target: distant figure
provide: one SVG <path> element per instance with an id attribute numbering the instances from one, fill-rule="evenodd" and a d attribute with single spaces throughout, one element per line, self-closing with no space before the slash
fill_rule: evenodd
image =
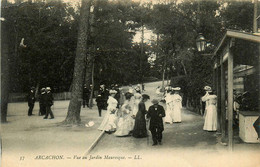
<path id="1" fill-rule="evenodd" d="M 147 112 L 146 110 L 145 103 L 150 97 L 148 95 L 144 94 L 143 95 L 136 93 L 135 96 L 135 100 L 139 101 L 138 106 L 138 110 L 136 114 L 135 116 L 134 114 L 135 122 L 135 123 L 133 131 L 133 137 L 138 138 L 140 138 L 147 137 L 147 133 L 146 124 L 145 116 Z"/>
<path id="2" fill-rule="evenodd" d="M 100 118 L 102 114 L 103 104 L 104 106 L 103 101 L 101 94 L 98 94 L 96 98 L 96 101 L 98 109 L 99 116 Z"/>
<path id="3" fill-rule="evenodd" d="M 141 95 L 141 91 L 140 86 L 136 86 L 135 89 L 135 90 L 136 93 L 140 93 Z"/>
<path id="4" fill-rule="evenodd" d="M 32 115 L 33 107 L 34 109 L 35 99 L 35 87 L 31 87 L 30 92 L 29 91 L 27 98 L 29 110 L 28 108 L 28 116 L 31 116 Z"/>
<path id="5" fill-rule="evenodd" d="M 156 94 L 159 95 L 160 95 L 160 89 L 161 89 L 159 85 L 156 89 Z"/>
<path id="6" fill-rule="evenodd" d="M 150 123 L 149 130 L 151 131 L 152 135 L 153 142 L 153 146 L 158 144 L 158 142 L 161 146 L 162 137 L 162 133 L 164 129 L 163 120 L 162 118 L 165 117 L 165 111 L 163 107 L 164 106 L 159 105 L 159 101 L 157 99 L 153 99 L 152 101 L 153 105 L 149 107 L 147 115 L 147 118 L 150 118 Z"/>
<path id="7" fill-rule="evenodd" d="M 41 90 L 41 94 L 39 96 L 39 107 L 40 107 L 39 111 L 39 115 L 41 115 L 41 116 L 46 114 L 46 108 L 44 104 L 44 97 L 46 93 L 46 92 L 45 88 L 42 88 Z"/>
<path id="8" fill-rule="evenodd" d="M 206 112 L 204 125 L 203 130 L 210 131 L 216 131 L 217 129 L 217 109 L 216 105 L 217 103 L 217 96 L 213 94 L 212 90 L 210 89 L 209 89 L 206 94 L 202 97 L 202 101 L 206 102 Z"/>
<path id="9" fill-rule="evenodd" d="M 88 108 L 89 106 L 89 102 L 90 92 L 89 87 L 88 89 L 86 84 L 84 84 L 83 91 L 83 107 L 84 109 L 86 104 Z"/>
<path id="10" fill-rule="evenodd" d="M 46 113 L 44 119 L 47 119 L 49 114 L 50 114 L 50 119 L 54 119 L 54 117 L 53 113 L 51 109 L 51 107 L 53 104 L 53 97 L 51 92 L 51 88 L 50 87 L 46 87 L 46 94 L 44 96 L 44 104 L 46 108 Z"/>
<path id="11" fill-rule="evenodd" d="M 128 92 L 134 94 L 135 92 L 135 91 L 132 85 L 129 85 L 128 90 L 129 88 Z"/>
<path id="12" fill-rule="evenodd" d="M 173 108 L 173 122 L 178 123 L 182 122 L 181 121 L 181 114 L 182 102 L 182 98 L 179 94 L 179 91 L 182 89 L 179 87 L 175 87 L 177 88 L 173 88 L 174 92 L 173 96 L 172 94 Z"/>
<path id="13" fill-rule="evenodd" d="M 103 110 L 107 110 L 107 104 L 108 106 L 107 101 L 109 96 L 109 92 L 106 88 L 104 84 L 102 84 L 101 86 L 100 84 L 99 93 L 97 94 L 101 95 L 102 102 L 103 104 L 102 103 L 102 108 Z"/>

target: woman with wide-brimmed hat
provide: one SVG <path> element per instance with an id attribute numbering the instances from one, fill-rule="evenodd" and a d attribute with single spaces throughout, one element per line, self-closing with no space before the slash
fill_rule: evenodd
<path id="1" fill-rule="evenodd" d="M 116 129 L 116 122 L 117 118 L 116 114 L 117 110 L 117 106 L 118 102 L 114 97 L 117 92 L 116 90 L 111 90 L 109 91 L 110 95 L 107 101 L 108 106 L 107 107 L 107 111 L 106 115 L 103 120 L 101 124 L 98 129 L 101 130 L 105 130 L 107 132 L 114 132 Z"/>
<path id="2" fill-rule="evenodd" d="M 213 94 L 213 92 L 211 88 L 209 87 L 207 87 L 206 91 L 208 92 L 202 97 L 202 101 L 206 102 L 205 115 L 205 119 L 204 123 L 203 130 L 210 131 L 216 131 L 217 129 L 217 106 L 216 108 L 217 100 L 217 96 Z"/>
<path id="3" fill-rule="evenodd" d="M 147 137 L 147 133 L 146 124 L 145 116 L 147 112 L 145 105 L 145 102 L 149 99 L 150 99 L 149 95 L 144 94 L 140 96 L 141 95 L 136 94 L 135 96 L 135 100 L 140 102 L 136 105 L 138 105 L 138 110 L 136 114 L 134 113 L 135 122 L 133 132 L 133 137 L 138 138 L 140 138 Z"/>
<path id="4" fill-rule="evenodd" d="M 125 95 L 125 100 L 123 105 L 122 106 L 118 111 L 118 115 L 119 117 L 117 125 L 117 129 L 115 133 L 115 136 L 128 136 L 133 129 L 133 118 L 131 117 L 133 112 L 133 108 L 132 101 L 134 100 L 133 98 L 133 94 L 128 92 Z"/>
<path id="5" fill-rule="evenodd" d="M 166 89 L 165 100 L 166 106 L 166 110 L 165 123 L 172 124 L 174 119 L 173 116 L 174 115 L 173 110 L 173 100 L 172 96 L 173 96 L 172 92 L 172 88 L 171 88 L 167 90 Z"/>
<path id="6" fill-rule="evenodd" d="M 173 107 L 173 122 L 178 123 L 182 122 L 181 121 L 181 114 L 182 102 L 182 98 L 179 93 L 181 89 L 180 87 L 175 87 L 174 89 L 173 87 L 174 94 L 172 95 Z"/>

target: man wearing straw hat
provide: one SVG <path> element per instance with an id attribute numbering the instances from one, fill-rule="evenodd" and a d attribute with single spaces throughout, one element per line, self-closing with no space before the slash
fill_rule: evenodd
<path id="1" fill-rule="evenodd" d="M 165 111 L 163 107 L 164 106 L 159 105 L 159 101 L 157 99 L 153 99 L 152 101 L 153 105 L 149 107 L 147 115 L 147 118 L 150 118 L 150 123 L 149 130 L 151 131 L 152 135 L 153 142 L 153 146 L 157 145 L 159 142 L 159 145 L 161 145 L 162 137 L 162 133 L 164 129 L 163 120 L 162 118 L 165 117 Z"/>
<path id="2" fill-rule="evenodd" d="M 53 113 L 51 109 L 51 107 L 53 104 L 53 97 L 51 92 L 51 88 L 50 87 L 46 87 L 46 93 L 44 97 L 44 104 L 46 108 L 46 113 L 44 118 L 42 119 L 47 119 L 49 114 L 50 114 L 50 119 L 54 119 L 54 117 Z"/>

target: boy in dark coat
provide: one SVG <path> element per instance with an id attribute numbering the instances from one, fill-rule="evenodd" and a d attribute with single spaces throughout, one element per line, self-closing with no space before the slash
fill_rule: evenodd
<path id="1" fill-rule="evenodd" d="M 96 98 L 97 105 L 99 114 L 99 117 L 101 117 L 101 113 L 103 108 L 103 103 L 102 96 L 99 94 Z"/>
<path id="2" fill-rule="evenodd" d="M 165 117 L 165 111 L 163 107 L 164 106 L 159 105 L 159 101 L 155 99 L 153 100 L 152 101 L 153 105 L 149 107 L 147 115 L 147 118 L 150 118 L 150 123 L 149 130 L 151 131 L 152 135 L 153 142 L 153 146 L 158 144 L 158 142 L 161 146 L 162 134 L 162 133 L 164 129 L 163 123 L 163 119 L 161 118 Z"/>
<path id="3" fill-rule="evenodd" d="M 33 87 L 31 87 L 31 89 L 27 97 L 28 103 L 28 108 L 29 106 L 28 112 L 28 116 L 31 116 L 32 115 L 33 107 L 34 109 L 35 99 L 35 88 Z"/>
<path id="4" fill-rule="evenodd" d="M 86 104 L 87 106 L 88 107 L 89 107 L 89 103 L 90 91 L 87 86 L 88 85 L 84 84 L 83 91 L 83 107 L 84 109 Z"/>

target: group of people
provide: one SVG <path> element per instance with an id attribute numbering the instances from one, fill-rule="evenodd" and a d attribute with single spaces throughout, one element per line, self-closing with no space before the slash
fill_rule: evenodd
<path id="1" fill-rule="evenodd" d="M 51 107 L 53 104 L 53 96 L 51 92 L 51 88 L 49 87 L 45 87 L 47 88 L 42 88 L 39 97 L 39 104 L 40 108 L 39 111 L 39 115 L 44 116 L 44 119 L 47 119 L 50 114 L 50 119 L 53 119 L 54 117 L 53 113 L 51 109 Z M 34 115 L 32 114 L 36 98 L 35 95 L 35 87 L 31 87 L 30 92 L 29 92 L 27 97 L 28 103 L 28 108 L 29 106 L 28 112 L 28 116 Z"/>
<path id="2" fill-rule="evenodd" d="M 149 130 L 151 131 L 153 140 L 153 145 L 161 144 L 163 127 L 163 117 L 165 117 L 165 113 L 164 108 L 160 105 L 157 99 L 152 100 L 153 105 L 149 107 L 148 112 L 146 109 L 145 102 L 151 98 L 146 94 L 142 94 L 137 91 L 134 92 L 130 89 L 125 93 L 119 91 L 114 89 L 108 91 L 109 95 L 107 101 L 107 112 L 103 120 L 98 129 L 106 132 L 111 134 L 112 132 L 116 136 L 132 136 L 136 138 L 140 138 L 147 137 L 147 130 L 148 122 L 150 119 Z M 115 98 L 118 93 L 121 95 L 119 99 Z"/>
<path id="3" fill-rule="evenodd" d="M 181 123 L 181 114 L 182 102 L 182 98 L 179 93 L 181 89 L 182 88 L 178 87 L 173 88 L 169 86 L 165 88 L 166 91 L 165 95 L 166 111 L 165 123 L 170 123 L 168 124 L 177 123 Z"/>

